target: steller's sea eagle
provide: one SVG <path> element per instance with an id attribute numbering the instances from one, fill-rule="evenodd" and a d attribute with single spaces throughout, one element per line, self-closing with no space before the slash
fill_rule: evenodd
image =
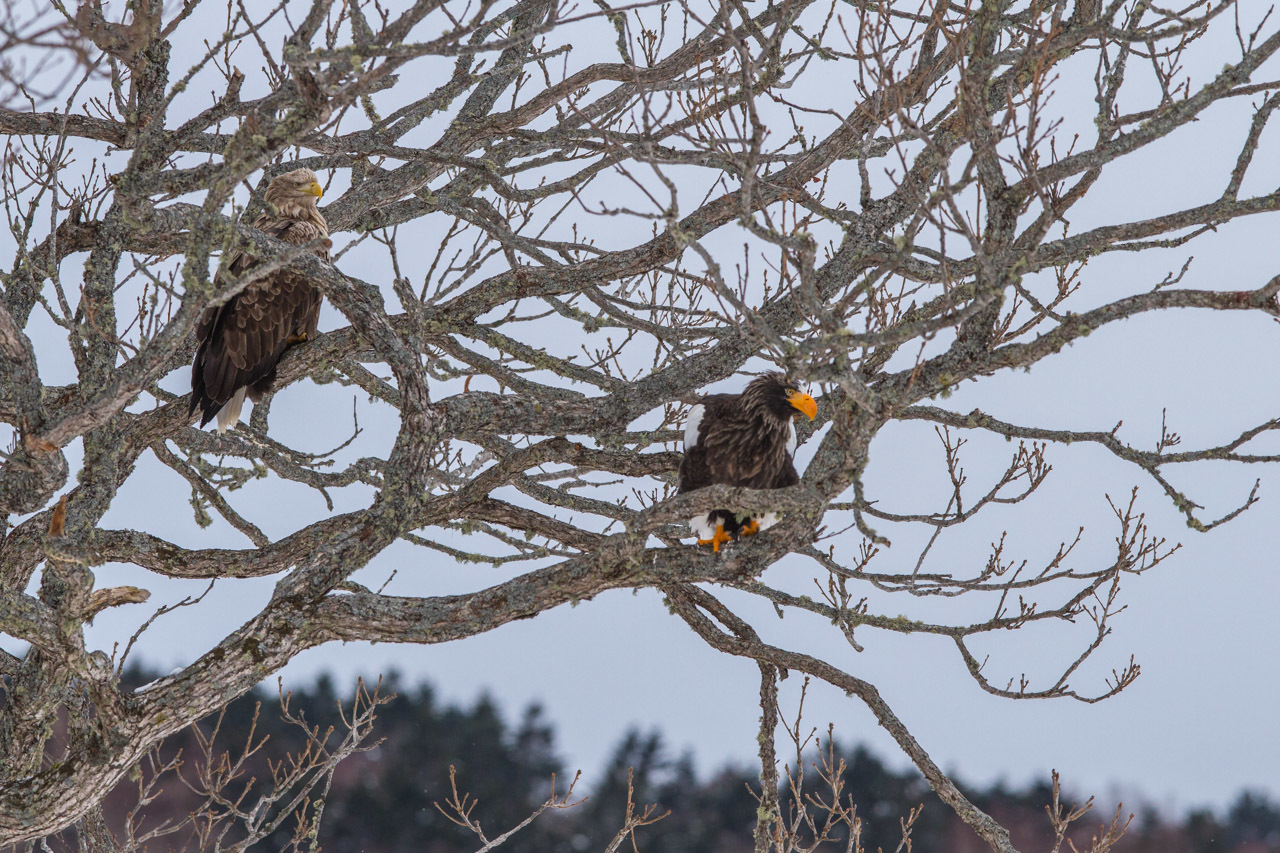
<path id="1" fill-rule="evenodd" d="M 282 353 L 291 345 L 312 339 L 316 335 L 322 295 L 304 279 L 286 270 L 277 270 L 256 281 L 223 304 L 205 310 L 196 329 L 198 347 L 193 364 L 190 412 L 201 411 L 200 427 L 216 416 L 220 433 L 237 423 L 246 394 L 256 402 L 271 388 Z M 327 223 L 315 205 L 323 193 L 315 172 L 303 167 L 280 175 L 271 180 L 264 195 L 269 209 L 255 220 L 253 226 L 285 242 L 302 245 L 316 241 L 325 241 L 315 254 L 329 261 Z M 236 250 L 215 276 L 215 287 L 225 275 L 236 279 L 252 268 L 259 259 Z"/>
<path id="2" fill-rule="evenodd" d="M 787 381 L 781 373 L 768 373 L 751 381 L 741 395 L 719 394 L 706 396 L 690 410 L 684 433 L 684 454 L 679 473 L 679 494 L 718 484 L 757 489 L 785 488 L 800 482 L 792 460 L 797 443 L 794 420 L 804 413 L 812 420 L 817 414 L 816 400 Z M 729 510 L 719 509 L 689 519 L 700 545 L 710 544 L 717 553 L 721 544 L 771 527 L 778 520 L 773 512 L 759 517 L 741 516 Z"/>

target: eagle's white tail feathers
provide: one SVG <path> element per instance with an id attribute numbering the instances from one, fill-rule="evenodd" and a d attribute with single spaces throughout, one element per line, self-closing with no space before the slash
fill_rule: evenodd
<path id="1" fill-rule="evenodd" d="M 217 431 L 221 434 L 232 428 L 238 423 L 245 398 L 246 388 L 240 388 L 232 397 L 218 412 L 216 416 L 217 422 Z"/>
<path id="2" fill-rule="evenodd" d="M 767 512 L 758 518 L 759 528 L 760 531 L 765 530 L 775 525 L 779 520 L 778 514 L 774 512 Z"/>
<path id="3" fill-rule="evenodd" d="M 710 539 L 714 536 L 716 529 L 716 525 L 711 519 L 709 514 L 704 514 L 690 518 L 689 523 L 692 532 L 701 540 L 706 540 Z"/>

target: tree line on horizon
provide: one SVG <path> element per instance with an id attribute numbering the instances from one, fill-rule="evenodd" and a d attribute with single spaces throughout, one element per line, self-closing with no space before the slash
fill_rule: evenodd
<path id="1" fill-rule="evenodd" d="M 563 797 L 573 776 L 557 756 L 554 724 L 536 702 L 510 722 L 488 694 L 465 706 L 441 701 L 430 684 L 407 684 L 394 672 L 382 681 L 380 695 L 393 697 L 378 708 L 369 749 L 349 756 L 332 773 L 315 844 L 331 853 L 469 853 L 481 847 L 476 835 L 449 818 L 450 773 L 490 840 L 525 821 L 553 792 Z M 702 776 L 689 750 L 675 756 L 659 731 L 624 731 L 605 766 L 582 776 L 567 801 L 576 805 L 548 810 L 497 848 L 511 853 L 603 851 L 625 821 L 629 777 L 636 807 L 652 803 L 662 819 L 634 830 L 640 853 L 745 853 L 753 848 L 759 774 L 745 761 Z M 220 794 L 243 805 L 259 794 L 279 768 L 304 751 L 306 735 L 287 715 L 323 730 L 343 727 L 341 707 L 350 708 L 351 696 L 340 696 L 331 677 L 321 676 L 312 684 L 291 690 L 282 716 L 281 696 L 263 686 L 230 704 L 221 718 L 211 717 L 167 740 L 156 755 L 157 763 L 144 762 L 108 797 L 104 814 L 117 839 L 129 812 L 138 805 L 139 789 L 160 765 L 182 762 L 147 795 L 155 797 L 138 812 L 139 831 L 183 822 L 208 796 L 200 784 L 200 765 L 226 758 L 225 769 L 243 758 L 238 779 Z M 986 843 L 939 802 L 919 772 L 893 769 L 862 745 L 837 742 L 832 752 L 846 763 L 843 780 L 862 824 L 861 844 L 867 851 L 898 849 L 904 817 L 922 806 L 911 827 L 912 850 L 979 853 Z M 1244 791 L 1221 813 L 1202 807 L 1174 816 L 1146 804 L 1122 809 L 1136 816 L 1113 849 L 1119 853 L 1254 853 L 1280 852 L 1280 804 L 1260 792 Z M 988 787 L 963 786 L 973 802 L 1008 826 L 1019 850 L 1052 850 L 1055 838 L 1045 811 L 1053 796 L 1049 782 L 1016 787 L 1000 782 Z M 1069 837 L 1081 850 L 1113 815 L 1100 806 L 1075 823 Z M 195 850 L 202 845 L 189 830 L 154 839 L 145 850 Z M 254 850 L 291 850 L 295 826 L 291 819 Z M 134 668 L 125 673 L 124 683 L 138 687 L 154 679 L 157 674 Z M 57 839 L 65 849 L 84 849 L 69 832 Z M 804 795 L 821 797 L 810 770 Z M 1068 810 L 1074 802 L 1066 791 L 1061 800 Z"/>

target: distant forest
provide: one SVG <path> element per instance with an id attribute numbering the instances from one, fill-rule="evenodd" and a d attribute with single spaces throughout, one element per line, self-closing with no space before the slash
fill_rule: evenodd
<path id="1" fill-rule="evenodd" d="M 405 685 L 394 676 L 383 681 L 382 692 L 397 696 L 379 709 L 370 750 L 350 756 L 334 773 L 317 840 L 328 853 L 469 853 L 481 847 L 476 836 L 448 820 L 434 804 L 444 805 L 450 793 L 450 765 L 455 768 L 458 789 L 478 801 L 472 814 L 491 839 L 520 823 L 547 798 L 552 773 L 562 793 L 571 777 L 557 755 L 554 726 L 534 704 L 515 722 L 504 720 L 492 700 L 483 697 L 467 708 L 439 702 L 430 686 Z M 637 804 L 655 804 L 667 817 L 634 833 L 640 853 L 737 853 L 751 851 L 757 804 L 747 789 L 758 786 L 757 772 L 747 762 L 701 779 L 690 754 L 671 755 L 658 732 L 624 732 L 606 766 L 584 774 L 573 799 L 587 798 L 576 807 L 546 812 L 497 849 L 511 853 L 574 853 L 603 850 L 623 823 L 630 767 Z M 986 846 L 939 801 L 916 772 L 895 772 L 861 746 L 836 744 L 847 765 L 844 779 L 862 822 L 862 843 L 867 851 L 895 851 L 901 839 L 900 818 L 924 805 L 911 833 L 912 849 L 929 853 L 979 853 Z M 1173 817 L 1139 805 L 1129 830 L 1114 850 L 1171 853 L 1259 853 L 1280 850 L 1280 805 L 1257 793 L 1243 792 L 1224 814 L 1201 810 Z M 233 762 L 248 738 L 258 702 L 255 740 L 270 739 L 245 762 L 242 780 L 255 779 L 246 804 L 271 780 L 271 763 L 302 750 L 302 730 L 281 720 L 279 697 L 262 689 L 231 704 L 221 722 L 212 753 L 230 750 Z M 1022 789 L 964 787 L 969 798 L 1011 829 L 1014 843 L 1023 851 L 1050 851 L 1054 840 L 1045 809 L 1052 796 L 1048 781 Z M 330 678 L 320 678 L 313 686 L 292 692 L 290 711 L 323 728 L 340 725 L 339 700 L 349 707 L 350 696 L 339 697 Z M 182 821 L 203 799 L 193 787 L 172 777 L 145 810 L 144 829 L 163 820 Z M 108 798 L 107 822 L 117 833 L 138 799 L 139 783 L 149 771 L 147 762 Z M 165 743 L 159 758 L 170 761 L 182 749 L 181 775 L 190 782 L 201 759 L 200 737 L 189 729 Z M 1072 839 L 1081 850 L 1113 814 L 1103 805 L 1076 823 Z M 196 850 L 189 832 L 156 838 L 149 850 Z M 287 825 L 254 850 L 287 849 L 293 826 Z M 136 671 L 126 675 L 126 683 L 139 686 L 156 676 Z M 218 720 L 211 718 L 199 726 L 206 739 Z M 1063 792 L 1062 801 L 1070 809 L 1075 792 Z"/>

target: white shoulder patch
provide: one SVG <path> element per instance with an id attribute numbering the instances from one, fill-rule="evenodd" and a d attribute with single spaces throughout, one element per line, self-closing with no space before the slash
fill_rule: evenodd
<path id="1" fill-rule="evenodd" d="M 686 452 L 690 450 L 697 445 L 701 421 L 705 413 L 705 408 L 703 404 L 696 404 L 691 408 L 686 422 L 684 436 L 684 448 Z"/>
<path id="2" fill-rule="evenodd" d="M 786 453 L 788 457 L 793 459 L 798 443 L 797 435 L 794 422 L 788 424 L 789 431 L 786 446 Z"/>

